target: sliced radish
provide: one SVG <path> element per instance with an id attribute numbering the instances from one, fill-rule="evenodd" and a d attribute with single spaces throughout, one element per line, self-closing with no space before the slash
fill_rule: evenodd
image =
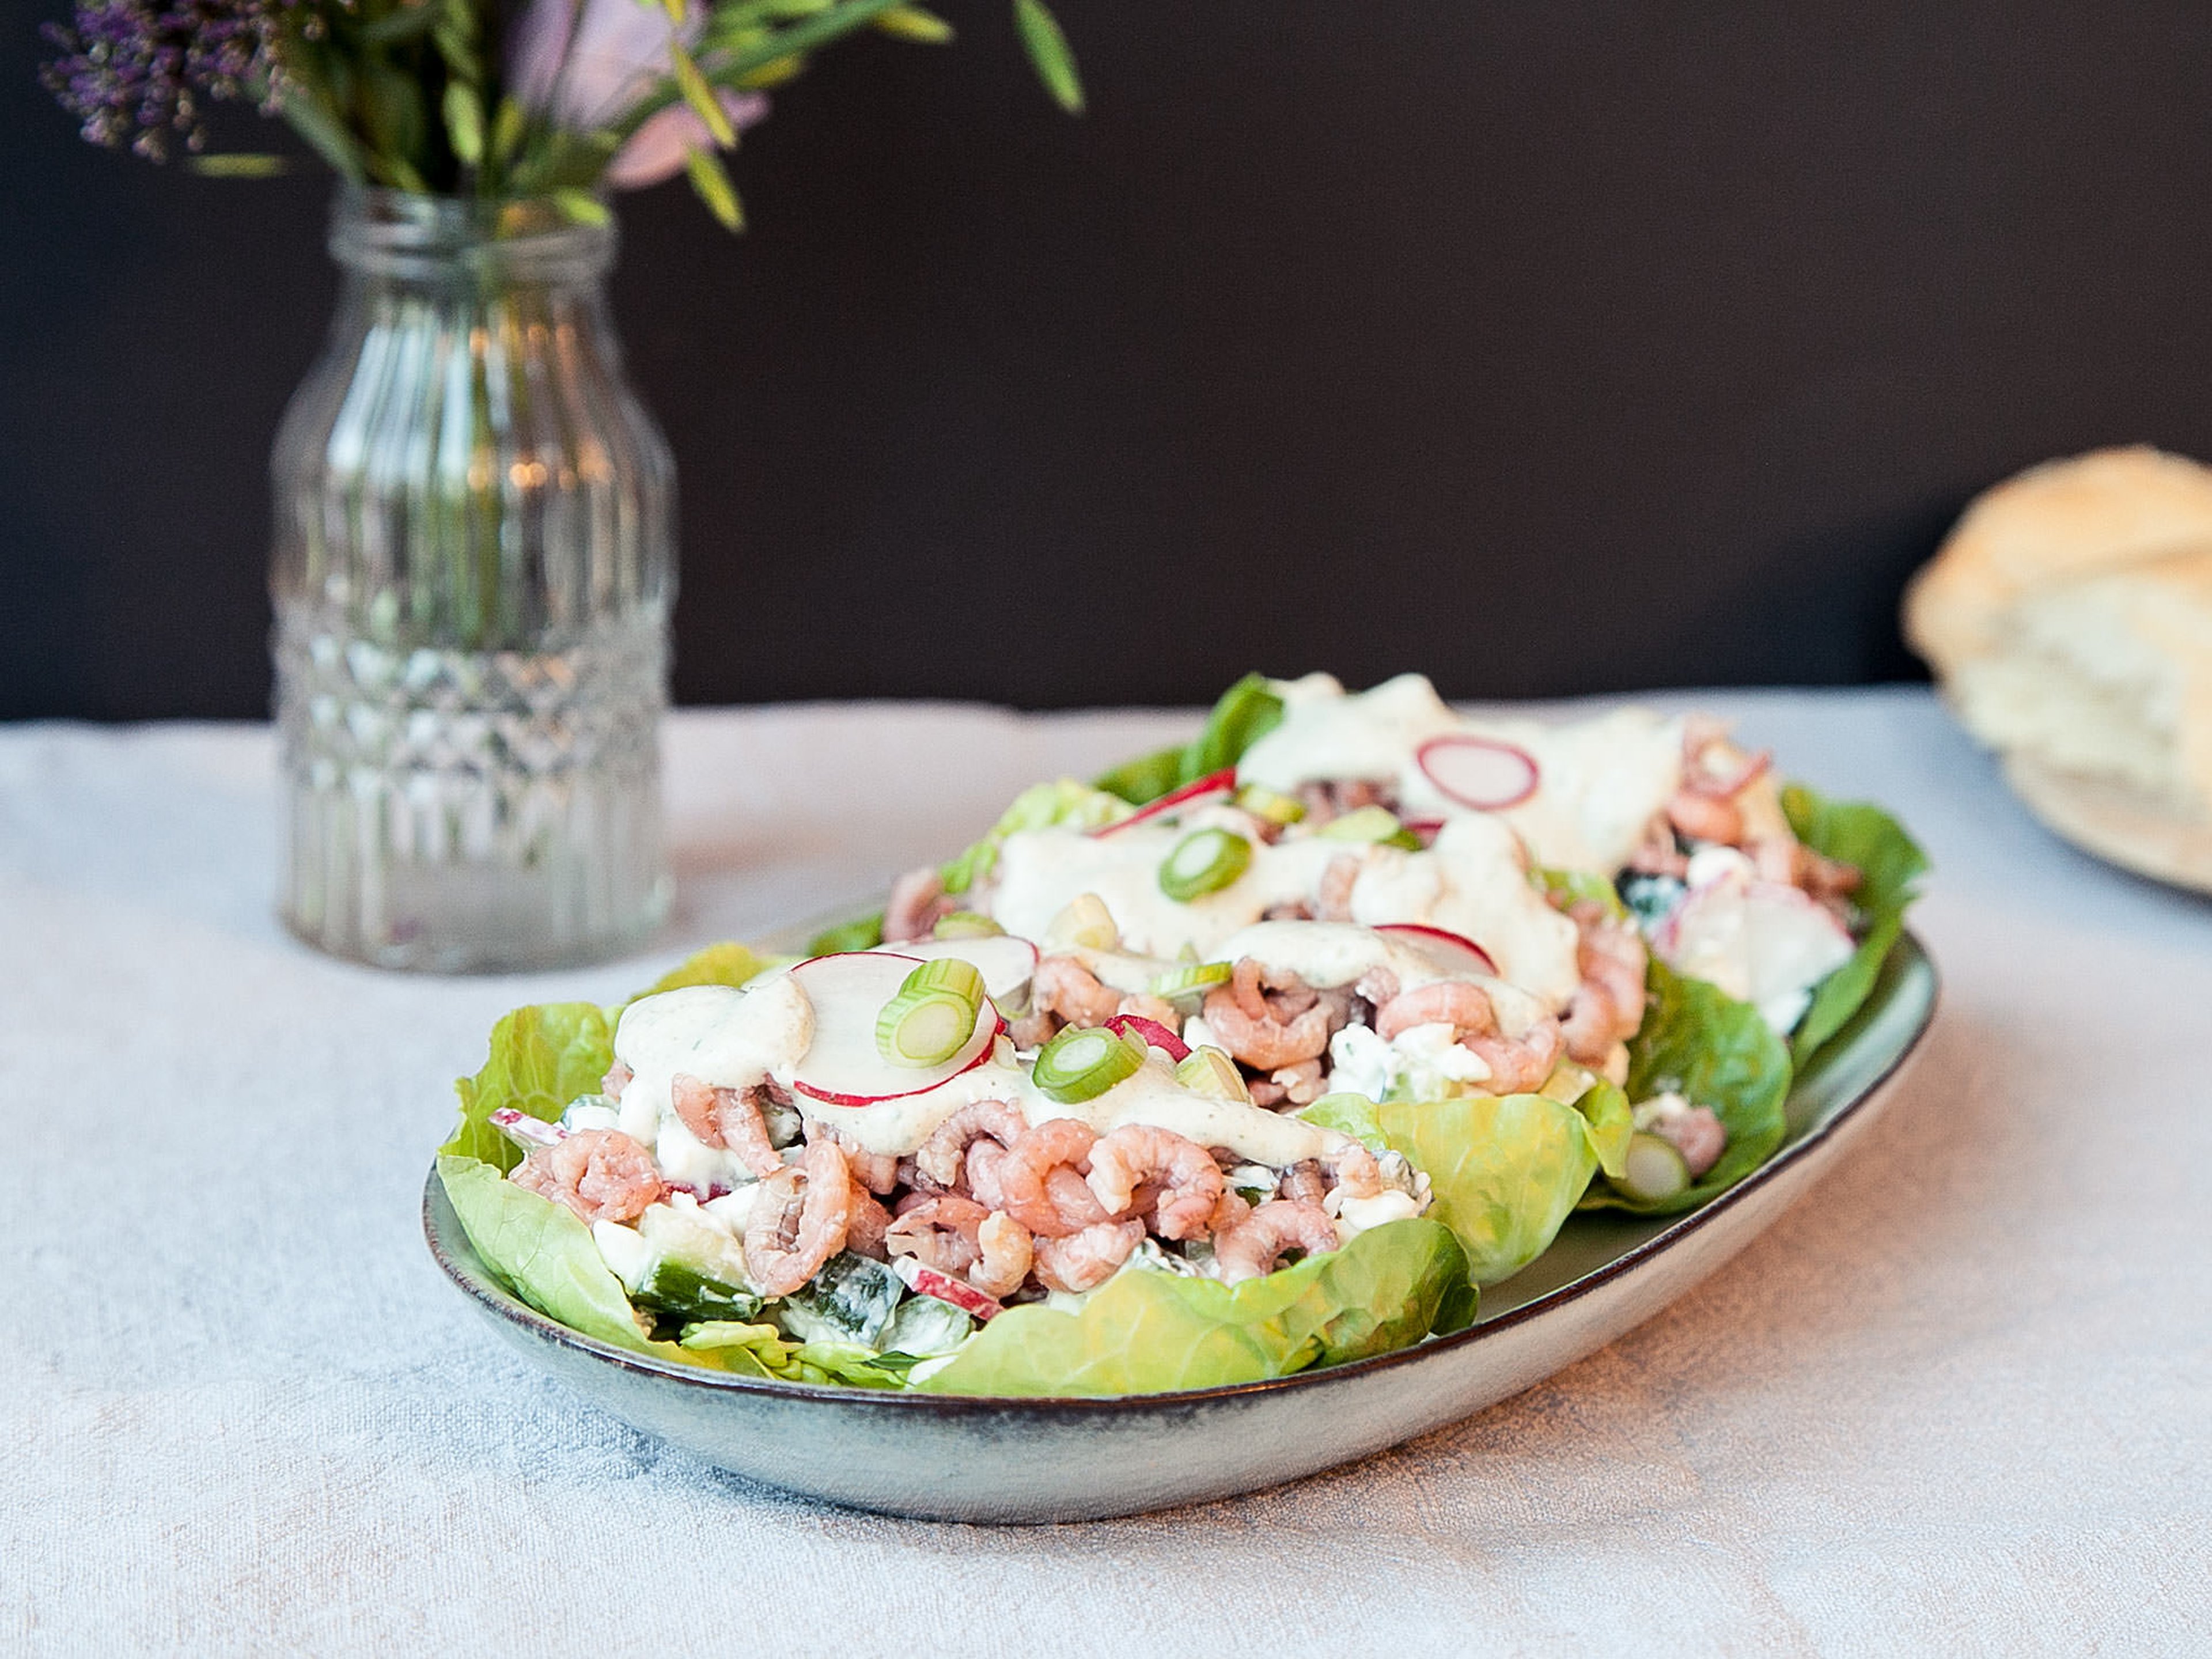
<path id="1" fill-rule="evenodd" d="M 1536 791 L 1540 775 L 1537 763 L 1528 752 L 1510 744 L 1472 734 L 1453 734 L 1434 738 L 1421 744 L 1416 752 L 1417 763 L 1436 788 L 1455 802 L 1478 811 L 1501 811 L 1523 801 Z"/>
<path id="2" fill-rule="evenodd" d="M 1460 934 L 1425 924 L 1411 923 L 1388 923 L 1376 926 L 1374 932 L 1400 938 L 1434 955 L 1467 963 L 1491 977 L 1501 977 L 1497 963 L 1482 946 Z"/>
<path id="3" fill-rule="evenodd" d="M 568 1131 L 560 1124 L 542 1120 L 514 1108 L 495 1109 L 489 1116 L 489 1122 L 512 1142 L 527 1148 L 550 1146 L 557 1144 L 567 1137 Z"/>
<path id="4" fill-rule="evenodd" d="M 892 1258 L 892 1270 L 915 1293 L 945 1302 L 985 1322 L 1004 1310 L 1004 1304 L 962 1280 L 922 1264 L 912 1257 L 902 1256 Z"/>
<path id="5" fill-rule="evenodd" d="M 1011 998 L 1031 979 L 1040 954 L 1033 942 L 1008 934 L 901 942 L 900 953 L 925 960 L 952 958 L 968 962 L 982 975 L 986 994 L 994 1000 Z"/>
<path id="6" fill-rule="evenodd" d="M 1133 1034 L 1148 1045 L 1164 1051 L 1177 1064 L 1189 1056 L 1190 1049 L 1176 1035 L 1162 1024 L 1146 1017 L 1118 1013 L 1106 1022 L 1106 1028 L 1120 1035 Z"/>
<path id="7" fill-rule="evenodd" d="M 1425 847 L 1431 845 L 1444 827 L 1445 821 L 1440 818 L 1425 818 L 1401 819 L 1401 829 L 1419 839 Z"/>
<path id="8" fill-rule="evenodd" d="M 1215 798 L 1232 794 L 1237 786 L 1237 772 L 1233 767 L 1214 772 L 1171 791 L 1134 811 L 1131 816 L 1091 831 L 1093 838 L 1106 838 L 1128 828 Z"/>
<path id="9" fill-rule="evenodd" d="M 1705 770 L 1703 757 L 1684 778 L 1684 787 L 1692 793 L 1717 799 L 1730 799 L 1765 773 L 1771 766 L 1771 752 L 1764 750 L 1748 757 L 1729 774 L 1717 776 Z"/>
<path id="10" fill-rule="evenodd" d="M 974 1032 L 960 1049 L 939 1066 L 921 1070 L 894 1065 L 876 1047 L 876 1020 L 920 960 L 915 956 L 882 951 L 843 953 L 812 958 L 793 968 L 788 975 L 807 996 L 814 1012 L 814 1037 L 791 1079 L 795 1091 L 829 1103 L 858 1107 L 925 1092 L 979 1065 L 991 1054 L 994 1041 L 1005 1024 L 995 1006 L 988 1000 L 981 1006 Z"/>

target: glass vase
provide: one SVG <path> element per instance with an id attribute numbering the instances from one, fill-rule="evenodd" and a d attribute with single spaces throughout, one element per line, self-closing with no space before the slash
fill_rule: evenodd
<path id="1" fill-rule="evenodd" d="M 336 200 L 329 243 L 343 282 L 325 351 L 291 401 L 274 447 L 273 655 L 286 821 L 281 914 L 301 939 L 330 953 L 390 967 L 455 972 L 544 968 L 603 957 L 637 941 L 665 915 L 670 890 L 662 835 L 658 726 L 666 700 L 669 614 L 675 586 L 673 465 L 665 440 L 624 380 L 603 289 L 616 245 L 611 224 L 573 223 L 549 203 L 476 203 L 349 188 Z"/>

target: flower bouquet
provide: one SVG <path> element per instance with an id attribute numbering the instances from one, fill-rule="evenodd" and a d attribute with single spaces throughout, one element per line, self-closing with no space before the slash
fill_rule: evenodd
<path id="1" fill-rule="evenodd" d="M 93 141 L 233 175 L 281 170 L 284 157 L 211 149 L 207 106 L 239 100 L 283 118 L 341 178 L 329 243 L 345 277 L 328 344 L 287 410 L 272 455 L 275 699 L 286 817 L 279 907 L 288 927 L 319 949 L 387 966 L 451 971 L 534 969 L 603 957 L 641 939 L 664 915 L 671 892 L 661 832 L 658 726 L 665 708 L 674 569 L 673 466 L 667 444 L 624 377 L 603 292 L 615 236 L 606 192 L 685 173 L 700 198 L 732 230 L 743 219 L 724 156 L 814 51 L 865 28 L 922 43 L 951 38 L 941 18 L 894 0 L 78 0 L 46 79 Z M 1065 39 L 1041 0 L 1013 0 L 1016 27 L 1047 89 L 1072 112 L 1083 99 Z"/>

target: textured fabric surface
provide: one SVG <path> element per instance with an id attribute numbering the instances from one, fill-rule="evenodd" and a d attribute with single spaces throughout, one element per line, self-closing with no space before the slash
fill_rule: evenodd
<path id="1" fill-rule="evenodd" d="M 651 958 L 556 977 L 456 981 L 392 975 L 319 959 L 272 921 L 270 744 L 259 728 L 0 729 L 0 1651 L 923 1654 L 1073 1656 L 1316 1652 L 2178 1653 L 2212 1651 L 2212 1105 L 2201 1056 L 2212 1002 L 2212 906 L 2106 870 L 2042 833 L 1922 692 L 1713 696 L 1795 776 L 1893 805 L 1930 848 L 1938 875 L 1916 920 L 1947 981 L 1928 1059 L 1868 1144 L 1751 1248 L 1656 1319 L 1513 1401 L 1365 1463 L 1252 1498 L 1127 1521 L 1015 1530 L 889 1521 L 807 1504 L 704 1468 L 580 1404 L 501 1346 L 428 1261 L 415 1218 L 422 1174 L 493 1018 L 518 1001 L 634 989 L 688 946 L 831 908 L 974 833 L 1018 784 L 1059 769 L 1082 773 L 1181 728 L 1169 715 L 1022 718 L 962 707 L 790 708 L 679 716 L 669 738 L 680 914 Z"/>

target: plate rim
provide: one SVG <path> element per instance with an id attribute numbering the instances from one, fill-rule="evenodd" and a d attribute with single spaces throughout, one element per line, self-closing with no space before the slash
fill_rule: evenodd
<path id="1" fill-rule="evenodd" d="M 623 1348 L 562 1325 L 497 1285 L 495 1273 L 477 1255 L 445 1193 L 434 1156 L 425 1182 L 420 1218 L 429 1253 L 449 1280 L 483 1310 L 538 1340 L 638 1374 L 719 1393 L 906 1412 L 998 1415 L 1010 1410 L 1119 1413 L 1135 1408 L 1193 1407 L 1271 1394 L 1291 1388 L 1353 1382 L 1379 1372 L 1463 1350 L 1596 1293 L 1657 1253 L 1672 1250 L 1759 1192 L 1832 1138 L 1874 1101 L 1920 1049 L 1942 1002 L 1942 977 L 1923 940 L 1908 927 L 1885 965 L 1907 948 L 1929 977 L 1927 1001 L 1909 1036 L 1886 1058 L 1879 1073 L 1824 1120 L 1733 1186 L 1589 1272 L 1462 1331 L 1343 1364 L 1244 1382 L 1173 1391 L 1102 1395 L 1045 1395 L 942 1394 L 787 1382 L 685 1366 Z M 473 1272 L 459 1261 L 444 1231 L 448 1224 L 459 1231 L 459 1243 L 474 1261 Z"/>

